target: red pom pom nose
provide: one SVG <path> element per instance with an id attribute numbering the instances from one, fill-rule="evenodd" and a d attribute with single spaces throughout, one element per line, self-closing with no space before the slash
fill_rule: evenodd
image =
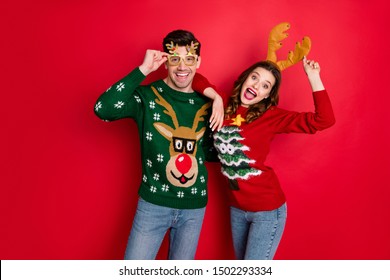
<path id="1" fill-rule="evenodd" d="M 185 174 L 189 171 L 192 165 L 192 162 L 190 157 L 186 154 L 180 154 L 176 159 L 175 163 L 176 167 L 180 173 Z"/>

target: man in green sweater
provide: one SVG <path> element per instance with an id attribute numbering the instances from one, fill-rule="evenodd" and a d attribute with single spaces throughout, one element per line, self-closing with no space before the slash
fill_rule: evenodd
<path id="1" fill-rule="evenodd" d="M 204 150 L 210 138 L 206 133 L 211 109 L 208 97 L 193 91 L 192 82 L 201 61 L 200 52 L 201 44 L 190 31 L 176 30 L 168 34 L 163 41 L 164 52 L 156 50 L 147 50 L 142 64 L 121 80 L 116 83 L 100 96 L 95 105 L 95 114 L 106 122 L 126 118 L 134 118 L 138 127 L 142 159 L 142 179 L 139 189 L 139 200 L 125 254 L 125 259 L 155 259 L 166 232 L 170 229 L 169 259 L 194 259 L 195 254 L 207 202 L 207 171 L 204 163 L 209 152 Z M 158 69 L 164 63 L 168 73 L 165 79 L 156 81 L 148 85 L 140 85 L 147 75 Z M 220 118 L 223 118 L 222 102 L 219 96 L 209 96 L 215 100 L 213 107 L 219 106 Z M 216 127 L 217 118 L 213 114 L 211 127 Z M 202 92 L 206 89 L 199 85 Z M 211 144 L 208 148 L 213 149 Z"/>

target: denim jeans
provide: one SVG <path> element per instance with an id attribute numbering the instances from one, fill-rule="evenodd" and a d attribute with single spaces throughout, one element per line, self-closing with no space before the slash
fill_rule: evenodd
<path id="1" fill-rule="evenodd" d="M 176 209 L 156 205 L 139 198 L 138 204 L 127 246 L 125 254 L 125 259 L 132 260 L 150 260 L 155 259 L 164 237 L 167 231 L 170 230 L 170 237 L 169 254 L 168 258 L 171 260 L 183 260 L 194 259 L 205 212 L 205 208 L 193 209 Z"/>
<path id="2" fill-rule="evenodd" d="M 286 221 L 287 213 L 287 208 L 285 203 L 280 208 L 270 211 L 249 212 L 241 210 L 237 208 L 231 207 L 230 211 L 231 215 L 231 222 L 233 242 L 235 253 L 237 259 L 254 260 L 268 260 L 273 259 L 283 233 Z"/>

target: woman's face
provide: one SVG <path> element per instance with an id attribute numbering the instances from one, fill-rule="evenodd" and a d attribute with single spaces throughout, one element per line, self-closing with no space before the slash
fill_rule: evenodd
<path id="1" fill-rule="evenodd" d="M 271 72 L 263 68 L 259 67 L 252 71 L 241 87 L 240 97 L 241 101 L 241 105 L 244 107 L 248 107 L 251 105 L 255 104 L 268 97 L 275 83 L 275 78 Z"/>

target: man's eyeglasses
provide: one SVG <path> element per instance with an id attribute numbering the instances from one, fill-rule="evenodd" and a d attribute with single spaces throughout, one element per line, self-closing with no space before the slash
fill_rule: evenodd
<path id="1" fill-rule="evenodd" d="M 193 66 L 196 64 L 197 58 L 195 55 L 187 55 L 183 57 L 182 56 L 174 55 L 168 55 L 168 64 L 172 66 L 176 66 L 179 65 L 182 60 L 186 66 Z"/>

